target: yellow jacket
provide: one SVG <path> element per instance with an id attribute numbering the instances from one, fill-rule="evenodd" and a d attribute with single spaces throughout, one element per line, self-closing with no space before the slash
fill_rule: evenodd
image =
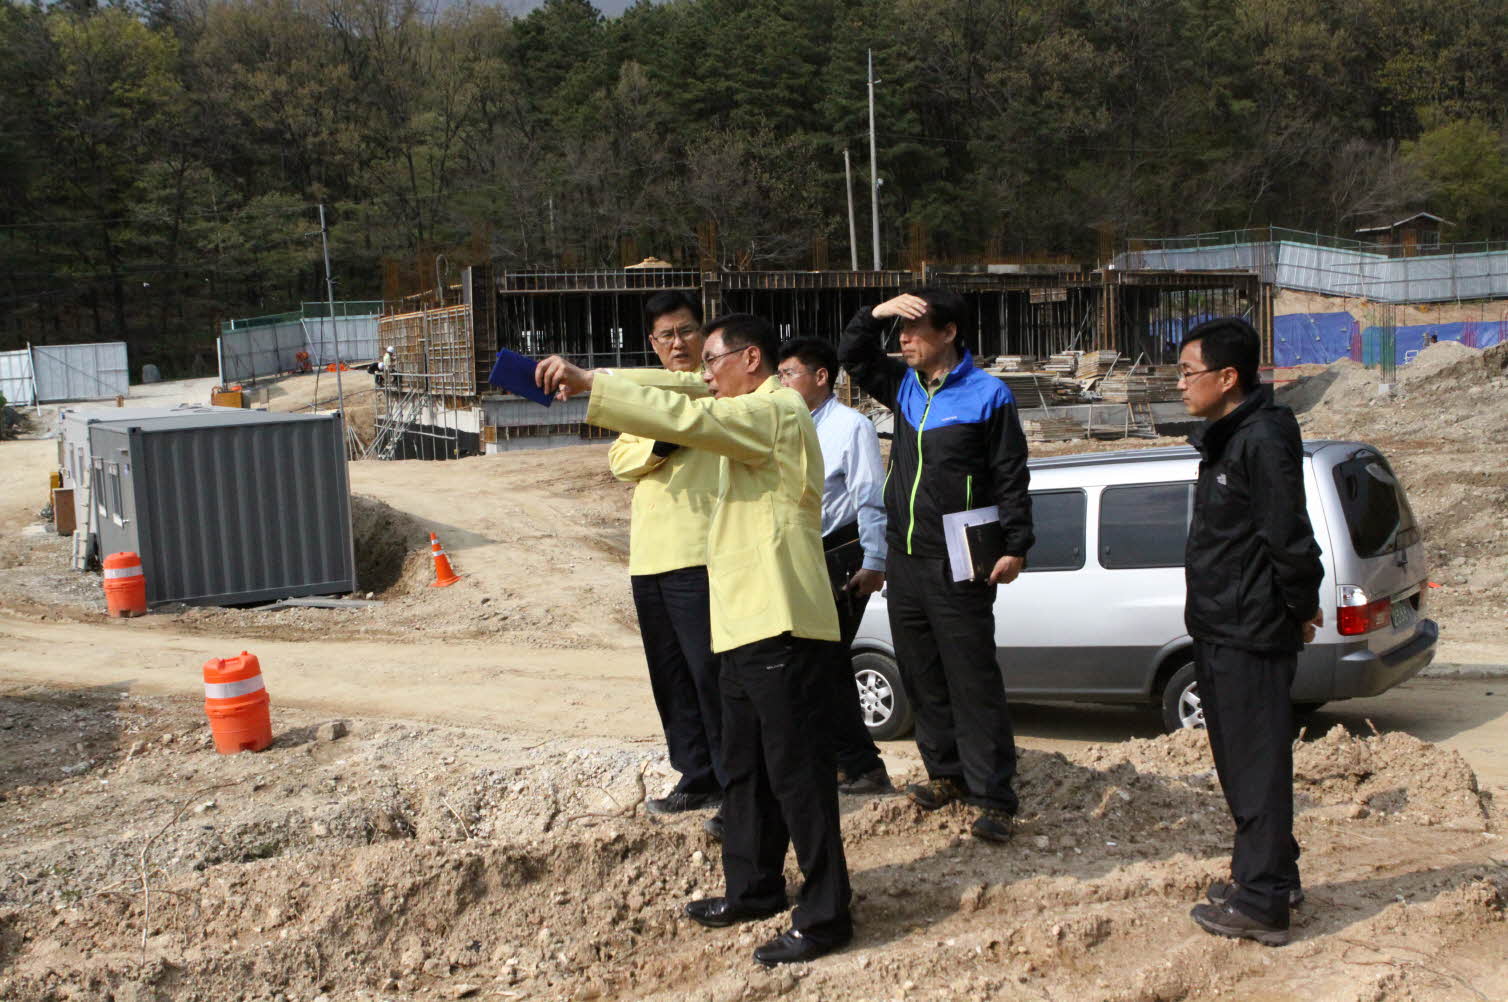
<path id="1" fill-rule="evenodd" d="M 705 564 L 710 517 L 716 500 L 721 456 L 699 449 L 680 448 L 665 458 L 653 454 L 654 439 L 622 433 L 609 449 L 609 469 L 616 478 L 636 483 L 631 504 L 629 571 L 634 575 L 656 574 Z"/>
<path id="2" fill-rule="evenodd" d="M 718 486 L 707 543 L 712 649 L 721 652 L 787 632 L 799 637 L 831 641 L 839 639 L 837 619 L 821 546 L 820 518 L 824 463 L 809 410 L 797 392 L 782 388 L 773 376 L 750 394 L 731 398 L 691 400 L 683 393 L 638 384 L 620 374 L 597 372 L 590 397 L 587 422 L 645 438 L 675 443 L 721 456 Z"/>

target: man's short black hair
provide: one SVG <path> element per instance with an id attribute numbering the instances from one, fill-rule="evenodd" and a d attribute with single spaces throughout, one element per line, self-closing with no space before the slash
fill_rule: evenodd
<path id="1" fill-rule="evenodd" d="M 928 302 L 928 320 L 932 327 L 940 331 L 950 323 L 956 326 L 957 334 L 954 343 L 960 352 L 968 349 L 969 323 L 970 317 L 968 307 L 962 296 L 951 290 L 939 287 L 920 287 L 904 291 Z"/>
<path id="2" fill-rule="evenodd" d="M 826 340 L 815 337 L 802 337 L 785 342 L 780 346 L 779 361 L 795 358 L 814 372 L 818 369 L 825 369 L 828 374 L 828 384 L 830 388 L 835 385 L 839 370 L 839 363 L 836 348 Z"/>
<path id="3" fill-rule="evenodd" d="M 1203 364 L 1208 369 L 1235 368 L 1243 393 L 1250 393 L 1259 387 L 1260 337 L 1250 322 L 1238 317 L 1223 317 L 1207 321 L 1196 326 L 1185 336 L 1182 347 L 1199 342 Z"/>
<path id="4" fill-rule="evenodd" d="M 716 332 L 721 334 L 725 350 L 735 350 L 752 345 L 760 349 L 762 364 L 765 370 L 773 373 L 778 363 L 779 343 L 773 328 L 768 321 L 755 315 L 744 313 L 732 313 L 715 318 L 706 324 L 702 331 L 708 338 Z"/>
<path id="5" fill-rule="evenodd" d="M 703 311 L 700 298 L 682 290 L 666 290 L 655 293 L 647 300 L 644 307 L 647 326 L 651 328 L 661 316 L 685 309 L 690 311 L 696 323 L 701 326 L 703 319 Z"/>

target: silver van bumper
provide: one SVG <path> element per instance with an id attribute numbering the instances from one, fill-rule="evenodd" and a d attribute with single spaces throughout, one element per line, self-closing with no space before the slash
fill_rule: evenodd
<path id="1" fill-rule="evenodd" d="M 1334 670 L 1332 699 L 1339 699 L 1375 696 L 1411 678 L 1433 661 L 1438 639 L 1438 626 L 1432 619 L 1420 619 L 1414 639 L 1405 644 L 1381 655 L 1365 648 L 1338 656 Z"/>

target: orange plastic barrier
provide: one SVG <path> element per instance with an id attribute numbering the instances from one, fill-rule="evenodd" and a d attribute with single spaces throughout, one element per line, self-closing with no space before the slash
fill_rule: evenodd
<path id="1" fill-rule="evenodd" d="M 233 754 L 243 751 L 259 751 L 269 746 L 272 740 L 269 706 L 270 702 L 261 674 L 258 658 L 244 651 L 239 656 L 225 659 L 210 659 L 203 667 L 205 694 L 205 711 L 210 723 L 216 750 L 222 754 Z"/>
<path id="2" fill-rule="evenodd" d="M 460 577 L 453 570 L 445 552 L 434 533 L 430 533 L 430 541 L 435 573 L 435 580 L 431 583 L 430 587 L 447 587 L 459 581 Z"/>
<path id="3" fill-rule="evenodd" d="M 112 617 L 133 617 L 147 614 L 146 584 L 139 556 L 133 552 L 119 552 L 108 556 L 103 561 L 104 588 L 108 614 Z"/>
<path id="4" fill-rule="evenodd" d="M 337 363 L 328 363 L 325 368 L 325 372 L 337 372 Z M 343 363 L 339 363 L 339 371 L 350 371 L 349 366 Z"/>

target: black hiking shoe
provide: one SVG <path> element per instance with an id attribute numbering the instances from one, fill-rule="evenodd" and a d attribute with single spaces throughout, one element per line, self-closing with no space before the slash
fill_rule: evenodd
<path id="1" fill-rule="evenodd" d="M 1282 946 L 1289 942 L 1290 931 L 1288 927 L 1269 924 L 1249 916 L 1230 905 L 1199 904 L 1193 907 L 1190 914 L 1195 923 L 1208 933 L 1233 938 L 1247 938 L 1267 946 Z"/>
<path id="2" fill-rule="evenodd" d="M 855 795 L 895 793 L 895 791 L 885 767 L 883 765 L 852 778 L 845 775 L 840 776 L 838 787 L 840 793 Z"/>
<path id="3" fill-rule="evenodd" d="M 1239 883 L 1233 881 L 1212 881 L 1207 890 L 1206 897 L 1211 903 L 1217 905 L 1223 905 L 1228 904 L 1239 887 Z M 1303 904 L 1305 900 L 1305 894 L 1301 887 L 1290 890 L 1288 897 L 1290 908 L 1295 908 Z"/>
<path id="4" fill-rule="evenodd" d="M 697 794 L 676 791 L 661 798 L 651 798 L 644 801 L 647 813 L 659 815 L 672 814 L 702 809 L 720 807 L 722 797 L 720 793 Z"/>
<path id="5" fill-rule="evenodd" d="M 984 808 L 973 823 L 970 830 L 971 835 L 976 838 L 997 843 L 1006 843 L 1012 840 L 1014 833 L 1015 818 L 1005 811 L 997 808 Z"/>
<path id="6" fill-rule="evenodd" d="M 908 786 L 905 791 L 908 798 L 925 810 L 930 811 L 936 810 L 964 796 L 964 790 L 957 781 L 946 778 L 939 778 Z"/>

